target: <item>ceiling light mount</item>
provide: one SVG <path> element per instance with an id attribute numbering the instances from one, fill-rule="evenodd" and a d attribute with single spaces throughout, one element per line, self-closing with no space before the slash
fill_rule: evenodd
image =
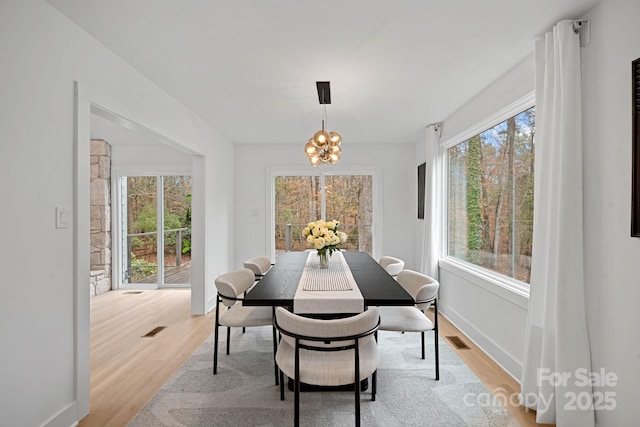
<path id="1" fill-rule="evenodd" d="M 326 109 L 326 104 L 331 104 L 330 82 L 326 81 L 325 82 L 317 81 L 316 84 L 318 95 L 319 103 L 324 106 L 324 118 L 322 121 L 322 128 L 315 133 L 312 138 L 309 139 L 304 148 L 309 161 L 312 166 L 317 166 L 322 163 L 336 164 L 340 159 L 342 137 L 337 131 L 325 131 Z"/>
<path id="2" fill-rule="evenodd" d="M 331 104 L 331 100 L 330 83 L 329 81 L 317 81 L 316 84 L 319 102 L 322 105 L 327 104 Z"/>

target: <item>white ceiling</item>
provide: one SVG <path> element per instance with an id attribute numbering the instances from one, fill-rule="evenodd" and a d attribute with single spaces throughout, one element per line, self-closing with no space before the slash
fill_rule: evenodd
<path id="1" fill-rule="evenodd" d="M 304 143 L 320 127 L 324 112 L 318 102 L 315 81 L 331 81 L 332 104 L 327 106 L 327 129 L 342 132 L 344 143 L 414 143 L 420 140 L 427 125 L 442 120 L 533 51 L 534 40 L 560 20 L 579 18 L 600 0 L 327 0 L 314 2 L 302 0 L 46 0 L 123 59 L 236 143 Z"/>

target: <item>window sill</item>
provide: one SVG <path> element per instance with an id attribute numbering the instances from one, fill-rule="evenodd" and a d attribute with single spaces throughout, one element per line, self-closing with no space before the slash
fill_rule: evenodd
<path id="1" fill-rule="evenodd" d="M 446 257 L 439 260 L 439 268 L 454 274 L 508 301 L 520 306 L 525 309 L 528 309 L 529 294 L 530 290 L 528 285 L 517 280 L 509 278 L 452 257 Z"/>

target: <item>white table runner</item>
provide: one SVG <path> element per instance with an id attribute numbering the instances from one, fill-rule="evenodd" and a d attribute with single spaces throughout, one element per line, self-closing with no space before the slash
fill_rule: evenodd
<path id="1" fill-rule="evenodd" d="M 329 269 L 320 269 L 318 257 L 316 251 L 310 251 L 294 298 L 293 313 L 306 314 L 337 313 L 361 313 L 364 309 L 364 299 L 359 290 L 347 263 L 341 252 L 334 252 L 333 256 L 329 258 Z"/>

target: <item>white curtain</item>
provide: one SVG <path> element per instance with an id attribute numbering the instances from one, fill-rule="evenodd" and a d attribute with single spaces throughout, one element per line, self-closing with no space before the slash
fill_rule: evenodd
<path id="1" fill-rule="evenodd" d="M 440 254 L 441 213 L 440 208 L 441 198 L 440 193 L 439 144 L 439 136 L 441 129 L 441 124 L 427 126 L 425 141 L 426 162 L 425 181 L 425 202 L 423 228 L 421 262 L 420 268 L 422 272 L 438 280 L 438 262 Z"/>
<path id="2" fill-rule="evenodd" d="M 532 274 L 522 382 L 521 404 L 537 410 L 537 423 L 555 423 L 559 426 L 593 426 L 592 388 L 583 375 L 592 372 L 585 309 L 583 257 L 583 213 L 581 109 L 581 77 L 579 35 L 573 31 L 573 21 L 562 21 L 535 46 L 536 66 L 536 158 Z"/>

